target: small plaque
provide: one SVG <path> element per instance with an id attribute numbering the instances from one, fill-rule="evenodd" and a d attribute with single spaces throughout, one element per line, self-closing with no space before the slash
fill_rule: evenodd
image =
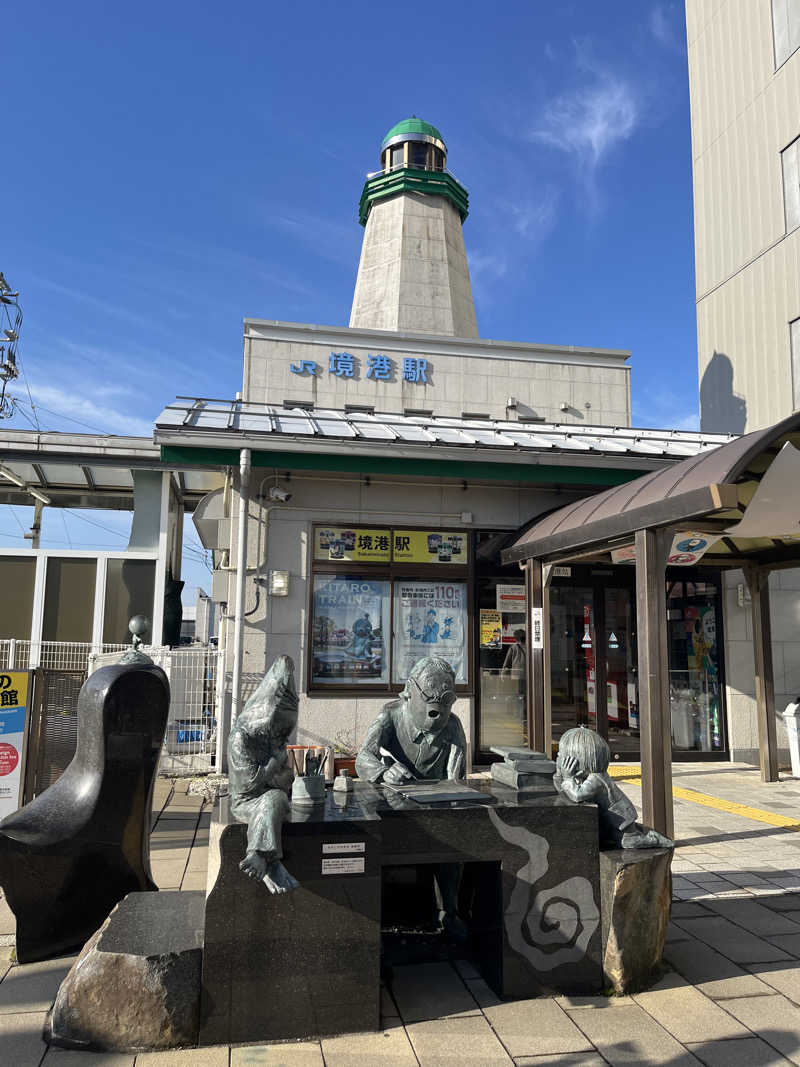
<path id="1" fill-rule="evenodd" d="M 364 874 L 365 870 L 365 859 L 362 857 L 343 857 L 323 858 L 321 872 L 324 875 L 357 874 Z"/>
<path id="2" fill-rule="evenodd" d="M 322 848 L 322 855 L 350 853 L 365 853 L 365 842 L 341 842 L 323 843 Z"/>

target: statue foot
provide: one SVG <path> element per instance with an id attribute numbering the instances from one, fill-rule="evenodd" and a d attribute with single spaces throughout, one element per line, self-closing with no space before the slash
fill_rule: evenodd
<path id="1" fill-rule="evenodd" d="M 266 865 L 266 870 L 263 875 L 262 879 L 267 888 L 271 893 L 278 894 L 282 894 L 298 888 L 299 884 L 295 878 L 289 873 L 280 861 L 276 859 Z"/>
<path id="2" fill-rule="evenodd" d="M 244 859 L 240 862 L 239 867 L 241 871 L 250 877 L 256 880 L 261 880 L 265 876 L 267 869 L 267 861 L 265 856 L 261 853 L 255 850 L 247 853 Z"/>

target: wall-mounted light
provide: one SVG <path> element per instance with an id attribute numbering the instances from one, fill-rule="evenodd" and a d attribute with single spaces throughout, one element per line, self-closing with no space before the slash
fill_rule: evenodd
<path id="1" fill-rule="evenodd" d="M 289 572 L 281 570 L 269 570 L 269 580 L 268 591 L 270 596 L 289 596 Z"/>

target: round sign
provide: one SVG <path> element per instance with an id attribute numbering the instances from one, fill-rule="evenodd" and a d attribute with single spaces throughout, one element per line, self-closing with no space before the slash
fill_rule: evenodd
<path id="1" fill-rule="evenodd" d="M 13 772 L 17 767 L 19 760 L 19 752 L 13 745 L 6 743 L 0 743 L 0 776 L 4 776 Z"/>

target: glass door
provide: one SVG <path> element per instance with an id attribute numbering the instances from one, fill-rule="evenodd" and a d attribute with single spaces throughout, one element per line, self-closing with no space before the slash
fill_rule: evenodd
<path id="1" fill-rule="evenodd" d="M 635 630 L 635 600 L 633 587 L 614 585 L 603 589 L 608 735 L 608 740 L 615 758 L 638 758 L 640 746 L 637 683 L 637 654 Z"/>
<path id="2" fill-rule="evenodd" d="M 506 578 L 477 577 L 476 584 L 478 615 L 478 653 L 480 750 L 486 752 L 493 746 L 528 746 L 526 699 L 527 661 L 525 587 Z"/>
<path id="3" fill-rule="evenodd" d="M 550 648 L 551 684 L 552 735 L 555 742 L 570 728 L 583 724 L 597 727 L 596 659 L 597 636 L 595 626 L 595 592 L 591 585 L 553 584 L 550 590 Z"/>

